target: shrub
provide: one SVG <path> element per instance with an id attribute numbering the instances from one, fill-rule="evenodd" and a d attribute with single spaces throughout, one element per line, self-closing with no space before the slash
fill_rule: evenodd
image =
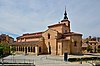
<path id="1" fill-rule="evenodd" d="M 100 48 L 99 49 L 98 47 L 97 52 L 100 53 Z"/>

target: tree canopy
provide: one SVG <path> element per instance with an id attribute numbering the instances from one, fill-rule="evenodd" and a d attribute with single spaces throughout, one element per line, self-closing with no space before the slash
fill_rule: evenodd
<path id="1" fill-rule="evenodd" d="M 10 48 L 9 44 L 5 42 L 1 42 L 0 45 L 0 56 L 2 56 L 8 54 L 9 54 L 10 50 Z"/>

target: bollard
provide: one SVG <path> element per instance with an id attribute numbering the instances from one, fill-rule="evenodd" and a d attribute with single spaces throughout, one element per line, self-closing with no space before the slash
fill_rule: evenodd
<path id="1" fill-rule="evenodd" d="M 68 53 L 66 51 L 64 54 L 64 61 L 68 61 Z"/>

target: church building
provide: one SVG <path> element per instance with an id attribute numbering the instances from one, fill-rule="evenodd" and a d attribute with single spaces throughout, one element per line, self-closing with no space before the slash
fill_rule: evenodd
<path id="1" fill-rule="evenodd" d="M 70 23 L 69 19 L 68 19 L 66 10 L 65 8 L 64 19 L 59 22 L 56 24 L 55 24 L 48 26 L 47 30 L 43 31 L 44 32 L 39 32 L 27 34 L 23 34 L 22 36 L 17 37 L 17 41 L 15 43 L 11 44 L 11 47 L 15 46 L 14 47 L 16 48 L 16 52 L 14 53 L 21 54 L 34 54 L 38 55 L 45 54 L 58 55 L 62 55 L 66 52 L 68 52 L 70 54 L 81 54 L 82 52 L 81 47 L 82 49 L 82 34 L 77 33 L 73 32 L 71 32 Z"/>

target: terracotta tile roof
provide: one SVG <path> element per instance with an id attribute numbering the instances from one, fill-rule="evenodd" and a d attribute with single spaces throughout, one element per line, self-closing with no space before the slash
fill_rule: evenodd
<path id="1" fill-rule="evenodd" d="M 23 36 L 30 35 L 36 35 L 44 33 L 42 32 L 35 32 L 37 33 L 32 33 L 28 34 L 30 33 L 24 34 L 23 35 Z"/>
<path id="2" fill-rule="evenodd" d="M 63 34 L 65 35 L 81 35 L 83 34 L 72 32 L 68 32 L 68 33 Z"/>
<path id="3" fill-rule="evenodd" d="M 15 42 L 12 44 L 36 44 L 40 41 L 32 41 L 30 42 Z"/>
<path id="4" fill-rule="evenodd" d="M 69 33 L 61 34 L 62 36 L 57 39 L 62 40 L 70 40 L 70 36 L 73 35 L 81 35 L 82 37 L 82 34 L 71 32 L 67 32 Z"/>
<path id="5" fill-rule="evenodd" d="M 60 23 L 56 24 L 48 26 L 48 28 L 58 26 L 64 25 L 67 26 L 63 23 Z"/>
<path id="6" fill-rule="evenodd" d="M 21 36 L 17 37 L 17 39 L 22 38 L 29 38 L 34 37 L 32 38 L 37 37 L 41 37 L 43 32 L 35 32 L 37 33 L 32 33 L 28 34 L 30 33 L 24 34 Z"/>
<path id="7" fill-rule="evenodd" d="M 41 41 L 32 41 L 30 42 L 16 42 L 9 45 L 12 46 L 21 46 L 19 45 L 25 46 L 29 46 L 38 45 L 44 43 Z"/>
<path id="8" fill-rule="evenodd" d="M 43 36 L 41 35 L 43 34 L 39 34 L 35 35 L 30 35 L 20 37 L 22 38 L 33 38 L 31 37 L 35 38 Z"/>

